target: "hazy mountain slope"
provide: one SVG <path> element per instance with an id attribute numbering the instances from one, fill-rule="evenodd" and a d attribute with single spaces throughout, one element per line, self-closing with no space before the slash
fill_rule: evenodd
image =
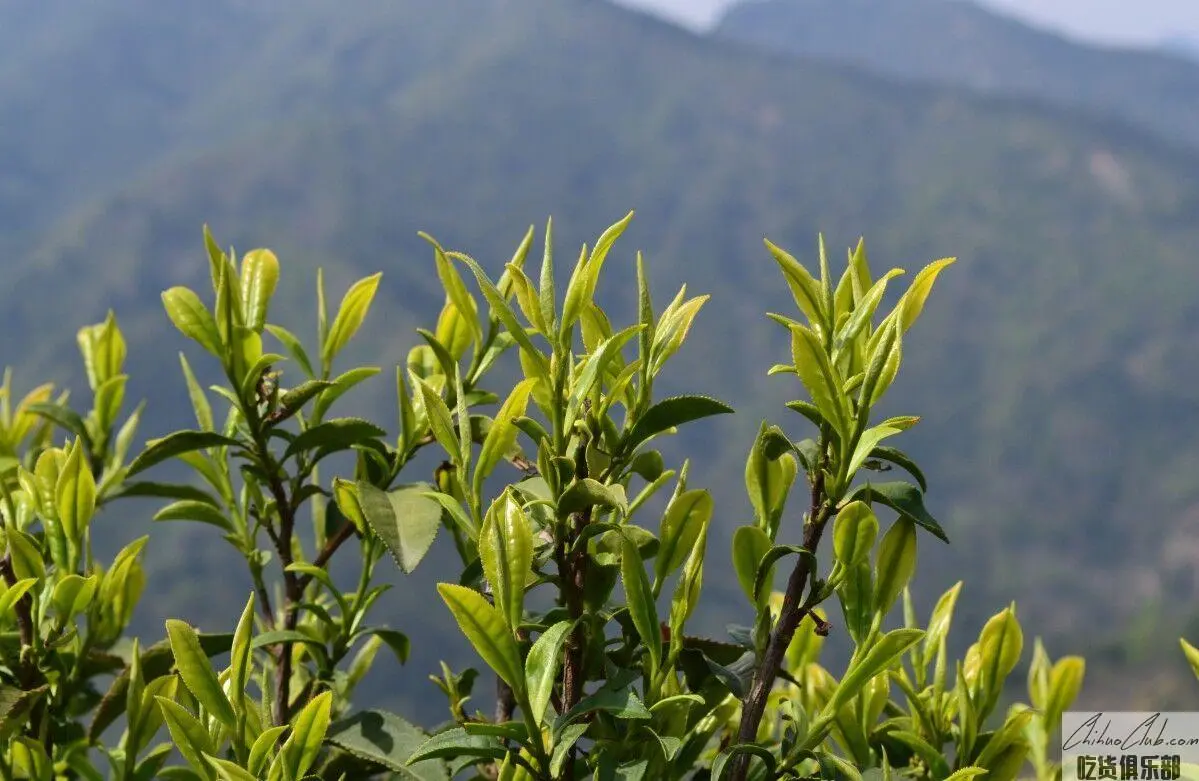
<path id="1" fill-rule="evenodd" d="M 744 0 L 727 11 L 713 35 L 778 52 L 852 63 L 886 74 L 961 85 L 985 91 L 1023 95 L 1058 104 L 1080 106 L 1101 114 L 1125 116 L 1171 140 L 1199 147 L 1199 63 L 1157 52 L 1112 49 L 1068 40 L 982 8 L 967 0 Z"/>
<path id="2" fill-rule="evenodd" d="M 841 67 L 755 55 L 591 0 L 425 0 L 343 15 L 336 36 L 321 5 L 301 6 L 245 60 L 261 84 L 213 84 L 187 102 L 188 127 L 239 127 L 207 152 L 182 143 L 56 225 L 0 294 L 0 355 L 26 368 L 26 383 L 74 365 L 73 330 L 115 306 L 130 338 L 132 397 L 151 396 L 146 435 L 188 423 L 175 352 L 191 347 L 170 331 L 157 294 L 172 284 L 206 285 L 199 226 L 209 221 L 222 244 L 274 247 L 285 265 L 278 319 L 308 335 L 315 265 L 325 265 L 334 302 L 353 277 L 384 270 L 379 300 L 350 358 L 380 365 L 385 374 L 357 397 L 362 409 L 395 427 L 390 372 L 441 303 L 420 229 L 471 253 L 495 274 L 529 224 L 554 214 L 561 264 L 630 207 L 640 214 L 610 260 L 603 296 L 618 303 L 613 318 L 630 316 L 632 252 L 646 249 L 659 307 L 686 281 L 690 292 L 714 294 L 661 391 L 701 390 L 730 401 L 741 414 L 700 426 L 680 443 L 696 453 L 692 482 L 715 490 L 720 517 L 707 589 L 709 628 L 745 618 L 726 558 L 728 533 L 749 513 L 742 486 L 744 453 L 763 415 L 802 431 L 780 402 L 799 395 L 793 383 L 764 373 L 787 352 L 787 339 L 763 314 L 794 308 L 760 239 L 767 235 L 810 263 L 819 229 L 837 254 L 866 231 L 876 271 L 958 254 L 905 348 L 908 365 L 891 407 L 925 416 L 908 443 L 931 477 L 931 503 L 954 541 L 947 549 L 922 540 L 921 603 L 964 576 L 963 633 L 1014 597 L 1030 632 L 1053 634 L 1051 653 L 1094 650 L 1099 634 L 1122 633 L 1137 610 L 1168 593 L 1194 595 L 1193 563 L 1179 542 L 1194 534 L 1198 452 L 1184 434 L 1193 419 L 1195 246 L 1199 246 L 1199 160 L 1121 125 L 1019 101 L 980 98 L 960 90 L 899 85 Z M 242 587 L 224 576 L 214 585 L 180 580 L 176 593 L 145 608 L 210 620 Z M 165 532 L 156 544 L 206 573 L 220 542 L 204 530 Z M 393 624 L 405 626 L 402 604 L 428 604 L 442 557 L 398 590 Z M 288 121 L 238 125 L 243 112 L 258 104 Z M 204 44 L 181 37 L 160 42 L 185 60 Z M 416 667 L 443 652 L 417 643 Z M 131 534 L 143 528 L 131 520 L 112 527 Z"/>
<path id="3" fill-rule="evenodd" d="M 1199 62 L 1199 39 L 1193 36 L 1179 35 L 1177 36 L 1172 36 L 1163 41 L 1160 48 L 1167 53 L 1176 56 L 1181 56 L 1193 61 Z"/>

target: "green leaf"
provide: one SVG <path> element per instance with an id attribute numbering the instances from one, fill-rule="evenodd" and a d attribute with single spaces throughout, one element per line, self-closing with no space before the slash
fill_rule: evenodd
<path id="1" fill-rule="evenodd" d="M 466 288 L 460 275 L 444 252 L 441 247 L 434 243 L 435 261 L 438 276 L 450 300 L 460 316 L 468 326 L 475 344 L 481 345 L 484 339 L 481 327 L 478 321 L 476 304 Z"/>
<path id="2" fill-rule="evenodd" d="M 33 709 L 45 696 L 50 689 L 46 684 L 33 689 L 24 691 L 15 687 L 7 686 L 0 689 L 0 740 L 7 741 L 20 730 L 27 725 L 29 717 Z"/>
<path id="3" fill-rule="evenodd" d="M 436 759 L 407 764 L 407 760 L 429 739 L 427 734 L 398 715 L 383 710 L 364 710 L 330 724 L 326 738 L 327 742 L 357 757 L 382 766 L 398 774 L 401 779 L 417 781 L 449 781 L 450 776 L 444 764 Z"/>
<path id="4" fill-rule="evenodd" d="M 302 779 L 319 754 L 329 724 L 333 692 L 325 691 L 315 697 L 291 720 L 291 732 L 280 751 L 284 764 L 286 778 Z"/>
<path id="5" fill-rule="evenodd" d="M 710 299 L 710 295 L 701 295 L 676 305 L 674 303 L 663 313 L 656 330 L 653 348 L 653 361 L 651 367 L 651 373 L 656 375 L 664 365 L 666 361 L 680 349 L 688 334 L 694 320 L 702 306 Z M 685 284 L 679 294 L 680 301 L 686 287 Z"/>
<path id="6" fill-rule="evenodd" d="M 948 539 L 940 525 L 925 509 L 921 492 L 917 487 L 905 482 L 889 482 L 864 485 L 854 491 L 851 499 L 860 499 L 880 502 L 890 507 L 928 531 L 948 544 Z"/>
<path id="7" fill-rule="evenodd" d="M 546 709 L 549 703 L 562 658 L 562 647 L 567 636 L 574 626 L 572 621 L 560 621 L 543 632 L 533 644 L 525 662 L 526 684 L 533 718 L 539 725 L 544 718 Z"/>
<path id="8" fill-rule="evenodd" d="M 685 395 L 665 399 L 655 404 L 639 417 L 632 429 L 626 436 L 623 445 L 624 452 L 630 453 L 643 442 L 655 435 L 682 424 L 714 415 L 732 413 L 732 408 L 710 397 L 695 395 Z"/>
<path id="9" fill-rule="evenodd" d="M 126 477 L 131 476 L 167 459 L 198 450 L 216 447 L 236 447 L 241 444 L 237 440 L 213 431 L 179 431 L 162 438 L 147 441 L 145 450 L 137 456 L 129 466 Z"/>
<path id="10" fill-rule="evenodd" d="M 155 696 L 161 712 L 170 733 L 173 742 L 185 760 L 205 779 L 213 779 L 214 773 L 204 758 L 205 754 L 212 754 L 214 750 L 207 732 L 199 721 L 181 706 L 171 700 L 161 696 Z"/>
<path id="11" fill-rule="evenodd" d="M 922 656 L 923 664 L 925 668 L 931 662 L 939 647 L 942 640 L 947 637 L 957 599 L 962 587 L 962 581 L 958 581 L 955 585 L 948 590 L 940 597 L 933 610 L 927 627 Z"/>
<path id="12" fill-rule="evenodd" d="M 795 323 L 791 326 L 792 338 L 792 350 L 796 371 L 820 413 L 842 437 L 847 436 L 849 415 L 845 407 L 845 401 L 842 391 L 843 381 L 831 363 L 820 339 L 811 329 Z"/>
<path id="13" fill-rule="evenodd" d="M 89 740 L 98 741 L 100 736 L 125 710 L 130 683 L 130 669 L 126 668 L 115 680 L 97 708 L 89 732 Z M 169 674 L 174 662 L 174 658 L 169 640 L 163 640 L 145 649 L 140 656 L 143 678 L 148 682 Z M 234 636 L 228 632 L 220 634 L 199 634 L 199 641 L 204 653 L 210 657 L 229 652 Z"/>
<path id="14" fill-rule="evenodd" d="M 326 366 L 330 365 L 335 357 L 354 336 L 363 322 L 375 295 L 383 272 L 379 272 L 368 277 L 361 279 L 349 288 L 342 300 L 337 313 L 322 347 L 322 363 Z"/>
<path id="15" fill-rule="evenodd" d="M 335 401 L 355 386 L 376 375 L 380 372 L 380 367 L 367 366 L 352 369 L 345 372 L 333 380 L 318 396 L 313 406 L 313 417 L 320 420 Z"/>
<path id="16" fill-rule="evenodd" d="M 265 324 L 269 302 L 275 291 L 280 273 L 278 261 L 274 253 L 267 249 L 255 249 L 243 256 L 240 276 L 242 301 L 245 308 L 245 325 L 255 332 L 261 332 Z"/>
<path id="17" fill-rule="evenodd" d="M 524 677 L 518 647 L 500 612 L 486 601 L 482 595 L 471 589 L 453 584 L 439 583 L 437 588 L 466 637 L 485 662 L 518 694 L 524 690 Z"/>
<path id="18" fill-rule="evenodd" d="M 743 591 L 751 602 L 760 607 L 765 604 L 765 600 L 755 596 L 755 586 L 759 565 L 772 547 L 772 541 L 766 532 L 759 527 L 746 525 L 738 528 L 733 534 L 732 553 L 735 572 Z"/>
<path id="19" fill-rule="evenodd" d="M 202 757 L 216 773 L 218 778 L 224 781 L 256 781 L 255 775 L 233 762 L 206 754 Z"/>
<path id="20" fill-rule="evenodd" d="M 179 356 L 182 370 L 188 390 L 189 398 L 194 411 L 198 426 L 204 431 L 213 431 L 214 427 L 211 406 L 203 390 L 197 381 L 189 363 L 184 353 L 180 351 Z"/>
<path id="21" fill-rule="evenodd" d="M 536 376 L 544 381 L 548 381 L 548 363 L 545 357 L 532 343 L 510 307 L 476 261 L 468 257 L 454 255 L 470 267 L 484 295 L 496 316 L 516 341 L 525 356 L 533 361 L 536 371 L 532 376 Z"/>
<path id="22" fill-rule="evenodd" d="M 481 494 L 483 479 L 493 471 L 497 464 L 515 448 L 519 429 L 513 424 L 514 420 L 524 416 L 527 408 L 528 398 L 535 384 L 540 381 L 535 378 L 528 378 L 518 383 L 497 413 L 483 443 L 473 477 L 475 494 Z"/>
<path id="23" fill-rule="evenodd" d="M 871 625 L 874 613 L 873 604 L 873 576 L 869 560 L 862 560 L 855 566 L 846 568 L 845 576 L 837 588 L 847 630 L 856 645 L 863 643 Z"/>
<path id="24" fill-rule="evenodd" d="M 288 725 L 280 725 L 264 729 L 262 733 L 253 741 L 246 767 L 257 776 L 261 776 L 264 768 L 272 753 L 278 744 L 279 737 L 288 729 Z"/>
<path id="25" fill-rule="evenodd" d="M 16 576 L 20 579 L 32 578 L 39 580 L 44 577 L 46 564 L 42 557 L 40 545 L 31 535 L 13 527 L 9 527 L 3 532 L 8 545 L 8 553 Z"/>
<path id="26" fill-rule="evenodd" d="M 94 477 L 83 451 L 84 447 L 81 439 L 77 439 L 69 454 L 66 462 L 59 474 L 55 489 L 56 507 L 59 519 L 70 543 L 77 544 L 94 515 L 96 503 L 96 486 Z"/>
<path id="27" fill-rule="evenodd" d="M 777 761 L 772 753 L 764 747 L 754 744 L 742 743 L 730 747 L 720 752 L 713 763 L 711 773 L 711 781 L 722 781 L 726 776 L 729 761 L 741 754 L 747 754 L 762 759 L 766 766 L 767 777 L 774 778 Z"/>
<path id="28" fill-rule="evenodd" d="M 435 438 L 454 462 L 460 463 L 464 460 L 461 452 L 459 439 L 450 410 L 438 392 L 422 379 L 412 376 L 412 382 L 419 390 L 429 423 Z"/>
<path id="29" fill-rule="evenodd" d="M 424 495 L 429 487 L 421 485 L 407 486 L 386 493 L 365 481 L 359 481 L 354 484 L 359 504 L 366 519 L 372 529 L 384 543 L 402 571 L 407 574 L 412 572 L 428 552 L 438 532 L 442 514 L 442 505 Z"/>
<path id="30" fill-rule="evenodd" d="M 878 534 L 879 526 L 877 518 L 867 505 L 860 501 L 853 501 L 842 508 L 834 522 L 834 551 L 836 559 L 848 568 L 868 559 Z"/>
<path id="31" fill-rule="evenodd" d="M 572 395 L 575 400 L 580 402 L 589 395 L 596 384 L 605 374 L 607 367 L 625 344 L 645 326 L 635 324 L 604 340 L 587 358 L 575 381 Z"/>
<path id="32" fill-rule="evenodd" d="M 867 347 L 869 357 L 859 392 L 858 401 L 860 413 L 865 414 L 880 400 L 896 376 L 902 359 L 902 332 L 895 320 L 889 318 L 880 327 L 872 337 Z"/>
<path id="33" fill-rule="evenodd" d="M 245 710 L 244 701 L 247 697 L 245 690 L 250 675 L 252 659 L 251 650 L 251 637 L 254 625 L 254 608 L 255 598 L 252 592 L 235 629 L 233 643 L 230 653 L 230 691 L 234 700 L 233 704 L 236 711 L 241 712 Z"/>
<path id="34" fill-rule="evenodd" d="M 172 503 L 161 509 L 153 516 L 153 521 L 196 521 L 212 525 L 229 532 L 233 532 L 233 524 L 230 518 L 223 512 L 211 504 L 193 500 L 181 500 Z"/>
<path id="35" fill-rule="evenodd" d="M 551 774 L 556 778 L 561 777 L 567 761 L 570 757 L 572 748 L 588 729 L 590 725 L 586 723 L 576 723 L 563 728 L 555 741 L 550 766 Z"/>
<path id="36" fill-rule="evenodd" d="M 966 781 L 977 776 L 986 775 L 989 771 L 984 768 L 972 766 L 966 766 L 955 771 L 946 777 L 945 781 Z"/>
<path id="37" fill-rule="evenodd" d="M 979 658 L 982 672 L 992 697 L 997 696 L 1005 679 L 1015 667 L 1019 660 L 1023 645 L 1023 634 L 1012 608 L 1009 607 L 994 616 L 986 623 L 979 637 Z"/>
<path id="38" fill-rule="evenodd" d="M 290 356 L 301 368 L 307 377 L 313 379 L 316 375 L 309 358 L 303 346 L 297 337 L 285 328 L 275 325 L 267 324 L 263 327 L 282 344 Z"/>
<path id="39" fill-rule="evenodd" d="M 178 286 L 164 291 L 161 297 L 168 316 L 179 331 L 202 346 L 207 351 L 219 359 L 223 359 L 223 346 L 216 322 L 194 291 L 186 287 Z"/>
<path id="40" fill-rule="evenodd" d="M 47 402 L 34 402 L 26 405 L 25 411 L 34 414 L 51 421 L 66 431 L 83 438 L 85 442 L 91 442 L 86 423 L 80 415 L 64 405 Z"/>
<path id="41" fill-rule="evenodd" d="M 899 313 L 899 321 L 902 331 L 906 332 L 916 320 L 922 311 L 926 300 L 940 272 L 955 262 L 956 258 L 945 258 L 933 262 L 924 267 L 915 277 L 911 285 L 896 308 Z"/>
<path id="42" fill-rule="evenodd" d="M 850 480 L 866 460 L 877 448 L 878 443 L 890 436 L 900 433 L 900 429 L 880 425 L 868 429 L 864 431 L 857 444 L 846 468 L 846 478 Z"/>
<path id="43" fill-rule="evenodd" d="M 433 759 L 464 757 L 476 757 L 482 759 L 499 759 L 505 756 L 506 750 L 502 743 L 494 736 L 472 735 L 461 727 L 454 727 L 433 735 L 418 748 L 409 758 L 407 764 L 410 766 Z"/>
<path id="44" fill-rule="evenodd" d="M 851 665 L 823 710 L 827 714 L 834 714 L 843 706 L 855 697 L 874 676 L 891 667 L 899 657 L 924 636 L 924 631 L 917 629 L 900 628 L 882 635 L 868 652 Z"/>
<path id="45" fill-rule="evenodd" d="M 768 582 L 772 580 L 772 571 L 775 563 L 786 556 L 793 554 L 811 559 L 814 567 L 815 563 L 815 555 L 811 551 L 796 545 L 775 545 L 766 554 L 759 563 L 753 586 L 753 594 L 751 598 L 761 605 L 767 602 L 771 593 L 770 589 L 765 588 Z"/>
<path id="46" fill-rule="evenodd" d="M 853 341 L 857 336 L 868 324 L 884 294 L 889 280 L 905 272 L 900 269 L 892 269 L 875 283 L 855 305 L 851 316 L 842 327 L 837 330 L 834 340 L 834 345 L 839 348 Z"/>
<path id="47" fill-rule="evenodd" d="M 321 380 L 308 380 L 283 393 L 279 398 L 280 417 L 274 420 L 275 425 L 295 414 L 309 401 L 327 388 L 331 387 L 333 383 Z"/>
<path id="48" fill-rule="evenodd" d="M 647 648 L 650 658 L 650 679 L 656 676 L 662 661 L 661 634 L 655 601 L 637 545 L 627 536 L 622 534 L 622 553 L 620 562 L 621 578 L 626 595 L 628 612 L 643 644 Z"/>
<path id="49" fill-rule="evenodd" d="M 1085 676 L 1085 659 L 1079 656 L 1068 656 L 1060 659 L 1055 663 L 1050 673 L 1049 696 L 1044 716 L 1044 722 L 1049 725 L 1059 725 L 1062 713 L 1073 704 L 1079 693 Z M 1191 656 L 1188 652 L 1188 661 L 1191 661 Z"/>
<path id="50" fill-rule="evenodd" d="M 323 450 L 347 449 L 356 444 L 360 444 L 369 439 L 383 439 L 387 433 L 375 424 L 363 419 L 347 417 L 333 419 L 304 430 L 291 441 L 283 456 L 284 460 L 299 453 L 319 448 Z"/>
<path id="51" fill-rule="evenodd" d="M 188 485 L 140 481 L 123 483 L 118 490 L 108 495 L 111 500 L 120 497 L 141 497 L 186 500 L 208 504 L 213 507 L 218 507 L 218 501 L 204 490 Z"/>
<path id="52" fill-rule="evenodd" d="M 194 630 L 185 622 L 170 618 L 165 623 L 176 666 L 184 683 L 200 705 L 227 727 L 233 728 L 236 724 L 234 712 L 213 670 Z"/>
<path id="53" fill-rule="evenodd" d="M 607 686 L 584 698 L 566 713 L 561 715 L 555 720 L 552 733 L 559 736 L 565 727 L 585 714 L 599 711 L 612 714 L 616 718 L 622 720 L 650 720 L 652 715 L 632 689 L 623 687 L 619 688 Z"/>
<path id="54" fill-rule="evenodd" d="M 532 282 L 522 269 L 510 263 L 506 265 L 506 275 L 510 276 L 519 308 L 524 314 L 529 323 L 541 334 L 547 334 L 550 329 L 550 324 L 545 322 L 541 308 L 538 293 Z"/>
<path id="55" fill-rule="evenodd" d="M 510 492 L 506 491 L 492 504 L 485 516 L 479 535 L 478 546 L 484 574 L 492 589 L 496 608 L 501 612 L 513 633 L 520 626 L 523 609 L 525 586 L 531 575 L 534 550 L 530 521 Z"/>
<path id="56" fill-rule="evenodd" d="M 682 492 L 668 503 L 661 525 L 660 546 L 655 562 L 655 578 L 661 581 L 683 564 L 693 548 L 700 534 L 708 526 L 714 511 L 714 504 L 711 496 L 706 490 L 695 489 Z"/>
<path id="57" fill-rule="evenodd" d="M 868 458 L 891 463 L 903 469 L 915 478 L 922 492 L 928 492 L 927 483 L 924 475 L 918 466 L 911 458 L 901 451 L 895 448 L 886 446 L 876 446 L 870 453 Z M 890 426 L 890 421 L 886 421 L 881 425 L 895 428 L 899 426 Z"/>
<path id="58" fill-rule="evenodd" d="M 0 593 L 0 616 L 7 616 L 19 600 L 38 582 L 38 578 L 28 577 L 14 582 L 11 586 L 7 586 L 0 582 L 0 588 L 4 588 Z"/>
<path id="59" fill-rule="evenodd" d="M 623 487 L 618 484 L 606 485 L 590 478 L 584 478 L 573 483 L 564 491 L 558 501 L 557 510 L 559 518 L 564 518 L 575 512 L 581 512 L 593 505 L 618 509 L 623 514 L 627 513 L 627 500 L 624 494 Z"/>
<path id="60" fill-rule="evenodd" d="M 99 575 L 92 575 L 85 579 L 79 575 L 71 573 L 58 582 L 54 587 L 51 603 L 61 618 L 68 619 L 85 610 L 92 601 L 99 583 Z M 0 600 L 0 614 L 6 613 L 9 608 L 9 596 L 7 592 Z M 15 591 L 17 585 L 24 581 L 18 581 L 8 592 Z M 12 599 L 13 603 L 23 594 L 23 592 Z M 33 585 L 34 581 L 30 580 L 28 584 Z"/>
<path id="61" fill-rule="evenodd" d="M 826 322 L 823 299 L 820 285 L 807 269 L 792 256 L 766 239 L 766 247 L 778 264 L 791 291 L 798 308 L 808 317 L 811 324 L 823 326 Z"/>
<path id="62" fill-rule="evenodd" d="M 880 544 L 876 560 L 876 575 L 874 601 L 874 608 L 882 615 L 886 615 L 915 572 L 917 557 L 917 541 L 915 525 L 910 519 L 900 516 L 884 536 Z"/>

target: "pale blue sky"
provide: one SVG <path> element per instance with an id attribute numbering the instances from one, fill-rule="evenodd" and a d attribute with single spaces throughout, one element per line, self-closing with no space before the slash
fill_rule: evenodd
<path id="1" fill-rule="evenodd" d="M 1168 36 L 1181 34 L 1199 39 L 1199 0 L 983 0 L 983 4 L 1053 30 L 1097 42 L 1116 44 L 1154 44 Z M 672 18 L 697 26 L 709 25 L 722 8 L 730 4 L 733 0 L 617 0 L 623 4 L 657 11 Z"/>

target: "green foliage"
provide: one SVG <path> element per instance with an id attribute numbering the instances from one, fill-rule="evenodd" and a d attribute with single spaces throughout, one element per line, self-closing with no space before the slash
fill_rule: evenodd
<path id="1" fill-rule="evenodd" d="M 1085 667 L 1078 656 L 1051 661 L 1037 639 L 1028 673 L 1029 702 L 1000 709 L 1024 650 L 1014 604 L 986 621 L 962 660 L 949 659 L 948 637 L 962 583 L 947 590 L 921 627 L 910 597 L 921 530 L 949 539 L 924 502 L 927 480 L 915 461 L 890 443 L 919 418 L 873 414 L 901 367 L 903 342 L 950 258 L 926 265 L 883 317 L 876 317 L 896 269 L 874 281 L 861 241 L 836 282 L 821 240 L 818 275 L 768 241 L 803 321 L 771 313 L 791 336 L 791 361 L 769 372 L 795 375 L 804 396 L 786 404 L 816 430 L 800 441 L 763 421 L 743 471 L 754 521 L 733 532 L 731 560 L 754 620 L 722 642 L 687 632 L 701 596 L 714 503 L 708 491 L 688 486 L 688 461 L 671 470 L 656 445 L 686 425 L 733 410 L 705 394 L 655 398 L 654 385 L 708 297 L 679 294 L 660 312 L 653 306 L 644 261 L 637 255 L 637 321 L 617 332 L 595 300 L 603 264 L 632 217 L 628 215 L 583 250 L 560 296 L 549 225 L 537 285 L 525 272 L 532 228 L 496 282 L 470 257 L 428 238 L 446 299 L 437 323 L 396 372 L 400 432 L 394 442 L 373 421 L 328 415 L 343 394 L 380 372 L 373 366 L 333 373 L 334 360 L 365 322 L 380 276 L 352 284 L 329 325 L 321 276 L 317 284 L 317 363 L 292 333 L 267 321 L 280 263 L 268 249 L 247 252 L 240 264 L 205 232 L 214 304 L 179 286 L 162 295 L 168 320 L 219 364 L 227 382 L 208 388 L 228 406 L 221 426 L 185 355 L 179 359 L 197 427 L 151 440 L 126 464 L 140 406 L 122 424 L 124 340 L 113 316 L 79 333 L 94 405 L 84 417 L 44 385 L 12 407 L 10 377 L 0 387 L 0 492 L 5 553 L 1 560 L 0 775 L 5 778 L 102 777 L 99 759 L 120 779 L 482 778 L 863 778 L 867 774 L 943 781 L 980 775 L 1012 781 L 1029 766 L 1041 781 L 1061 777 L 1048 751 L 1062 715 L 1080 692 Z M 147 647 L 123 634 L 145 585 L 140 560 L 147 539 L 132 542 L 105 570 L 92 556 L 92 520 L 111 500 L 141 496 L 168 500 L 155 519 L 215 526 L 255 585 L 230 634 L 203 634 L 181 620 L 167 620 L 164 639 Z M 368 617 L 385 587 L 374 582 L 376 567 L 388 552 L 405 574 L 420 565 L 442 527 L 449 532 L 462 568 L 436 590 L 471 648 L 497 678 L 494 712 L 468 711 L 479 672 L 443 670 L 432 682 L 446 695 L 450 721 L 427 732 L 391 712 L 354 709 L 353 693 L 385 644 L 405 663 L 409 637 Z M 823 660 L 827 601 L 837 599 L 853 649 L 848 659 Z M 335 584 L 328 563 L 354 543 L 360 576 L 351 590 Z M 486 389 L 488 374 L 511 350 L 523 374 L 505 394 Z M 427 447 L 443 459 L 431 481 L 400 482 L 400 473 Z M 194 483 L 151 482 L 137 476 L 175 458 L 195 471 Z M 353 476 L 322 479 L 319 461 L 351 457 Z M 873 482 L 870 475 L 896 466 L 914 480 Z M 285 387 L 274 367 L 292 361 L 300 382 Z M 56 428 L 72 435 L 62 448 L 51 444 Z M 778 570 L 790 570 L 783 592 L 774 590 Z M 794 525 L 802 545 L 781 542 Z M 806 489 L 787 505 L 801 473 Z M 887 628 L 899 602 L 903 625 Z M 1199 653 L 1181 642 L 1192 667 Z M 885 531 L 877 513 L 896 515 Z M 283 351 L 266 351 L 264 333 Z M 819 545 L 829 530 L 832 556 Z"/>

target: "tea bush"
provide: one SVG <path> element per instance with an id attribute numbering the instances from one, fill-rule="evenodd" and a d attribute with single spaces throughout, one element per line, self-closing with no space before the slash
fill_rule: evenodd
<path id="1" fill-rule="evenodd" d="M 1034 642 L 1026 703 L 997 712 L 1026 644 L 1013 604 L 986 621 L 964 659 L 950 660 L 946 643 L 961 582 L 948 589 L 922 624 L 908 595 L 921 535 L 949 540 L 925 504 L 926 476 L 894 442 L 920 418 L 872 414 L 900 370 L 903 343 L 950 258 L 925 266 L 886 315 L 878 313 L 897 269 L 874 279 L 861 242 L 836 278 L 821 242 L 816 274 L 773 243 L 766 246 L 794 297 L 797 312 L 768 316 L 791 334 L 791 354 L 768 372 L 791 376 L 800 397 L 786 405 L 812 433 L 803 439 L 765 421 L 746 460 L 745 485 L 755 518 L 733 534 L 731 560 L 753 621 L 721 641 L 687 632 L 700 603 L 714 503 L 708 490 L 688 484 L 688 462 L 669 467 L 655 445 L 683 425 L 733 410 L 705 394 L 658 398 L 653 387 L 708 300 L 680 289 L 664 308 L 655 308 L 639 254 L 636 322 L 617 327 L 593 300 L 603 268 L 631 213 L 582 250 L 564 286 L 557 284 L 550 223 L 536 282 L 527 269 L 532 228 L 496 281 L 475 260 L 426 236 L 446 299 L 438 320 L 395 373 L 400 428 L 394 437 L 374 421 L 335 414 L 344 393 L 381 372 L 376 366 L 333 371 L 337 356 L 365 323 L 381 275 L 361 279 L 347 290 L 331 320 L 318 271 L 315 345 L 267 319 L 281 268 L 273 252 L 260 248 L 237 258 L 204 233 L 214 298 L 177 286 L 161 295 L 168 318 L 199 349 L 179 358 L 196 427 L 157 438 L 129 458 L 143 405 L 125 415 L 125 343 L 114 315 L 78 333 L 92 404 L 84 415 L 47 385 L 12 404 L 11 376 L 0 389 L 0 511 L 3 521 L 0 695 L 0 778 L 229 779 L 648 779 L 915 778 L 1060 779 L 1049 746 L 1084 677 L 1082 658 L 1052 659 Z M 124 636 L 145 583 L 140 538 L 105 563 L 92 555 L 91 522 L 97 512 L 125 496 L 161 499 L 155 518 L 214 526 L 247 571 L 254 588 L 228 634 L 203 634 L 174 619 L 151 645 Z M 436 589 L 469 644 L 496 679 L 495 696 L 483 695 L 478 671 L 443 668 L 434 680 L 447 699 L 448 723 L 425 730 L 390 712 L 352 709 L 352 693 L 383 648 L 405 662 L 410 638 L 377 617 L 379 566 L 414 571 L 444 527 L 460 556 L 461 572 Z M 847 660 L 822 653 L 833 600 L 854 649 Z M 195 471 L 194 484 L 148 480 L 145 473 L 173 458 Z M 357 586 L 341 590 L 328 574 L 334 557 L 358 562 Z M 412 459 L 430 449 L 443 460 L 432 482 L 411 476 Z M 225 383 L 205 389 L 196 381 L 191 359 L 220 365 Z M 523 376 L 510 388 L 490 388 L 491 370 L 515 359 Z M 340 453 L 353 456 L 354 474 L 326 476 L 320 463 Z M 802 545 L 779 543 L 782 528 L 802 529 Z M 666 500 L 656 518 L 646 508 L 656 495 Z M 903 480 L 873 479 L 887 470 L 905 473 Z M 282 385 L 281 364 L 297 382 Z"/>

